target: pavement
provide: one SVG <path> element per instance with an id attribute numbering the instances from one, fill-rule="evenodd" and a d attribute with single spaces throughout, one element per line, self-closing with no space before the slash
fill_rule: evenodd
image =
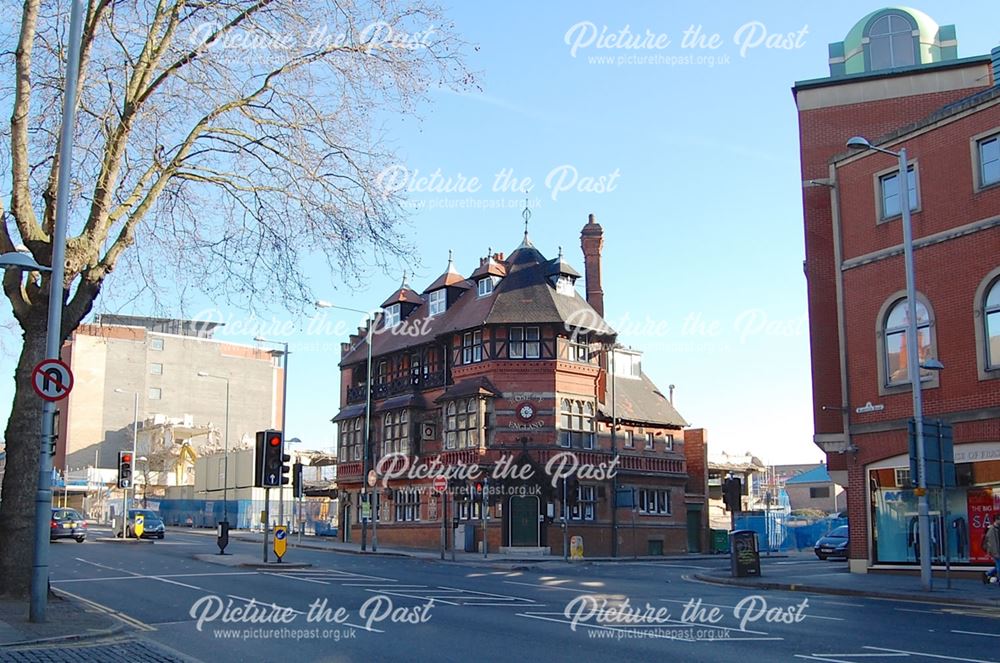
<path id="1" fill-rule="evenodd" d="M 693 574 L 694 579 L 709 583 L 766 590 L 785 591 L 921 602 L 979 608 L 1000 608 L 1000 584 L 983 584 L 981 573 L 965 571 L 952 572 L 950 582 L 943 573 L 935 572 L 929 592 L 923 588 L 920 577 L 916 573 L 873 570 L 866 574 L 850 573 L 845 562 L 817 560 L 805 570 L 800 561 L 783 561 L 773 557 L 761 557 L 761 575 L 757 577 L 733 577 L 729 569 L 719 569 Z M 793 553 L 792 558 L 807 559 L 812 553 Z"/>
<path id="2" fill-rule="evenodd" d="M 319 550 L 336 553 L 410 558 L 436 562 L 442 559 L 440 550 L 379 545 L 374 552 L 368 542 L 367 550 L 363 551 L 359 542 L 343 542 L 331 537 L 303 536 L 300 543 L 298 535 L 290 534 L 287 543 L 289 549 Z M 559 555 L 512 555 L 490 550 L 485 557 L 482 552 L 454 551 L 454 561 L 458 563 L 508 569 L 513 565 L 518 567 L 568 563 Z M 600 557 L 589 556 L 582 560 L 570 560 L 569 564 L 634 561 L 661 562 L 668 560 L 721 560 L 725 555 L 695 554 L 681 554 L 672 556 Z M 231 530 L 229 534 L 231 540 L 261 542 L 261 532 Z M 215 531 L 208 529 L 180 529 L 184 532 L 216 537 Z M 445 553 L 444 560 L 451 561 L 453 556 L 450 550 Z M 273 561 L 273 553 L 269 553 L 269 558 Z"/>

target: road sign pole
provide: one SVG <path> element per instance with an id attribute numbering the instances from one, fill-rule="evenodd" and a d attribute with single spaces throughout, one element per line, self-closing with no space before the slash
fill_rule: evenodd
<path id="1" fill-rule="evenodd" d="M 51 235 L 52 247 L 46 339 L 46 357 L 53 360 L 59 358 L 62 341 L 62 319 L 65 291 L 65 251 L 70 189 L 72 174 L 72 158 L 82 29 L 85 9 L 83 0 L 74 0 L 71 6 L 63 98 L 62 121 L 59 143 L 59 162 L 55 220 Z M 54 433 L 55 404 L 47 402 L 43 406 L 40 437 L 38 480 L 36 488 L 33 563 L 30 581 L 29 621 L 35 623 L 45 622 L 49 587 L 48 568 L 51 510 L 51 463 L 50 448 Z"/>
<path id="2" fill-rule="evenodd" d="M 264 512 L 263 525 L 263 562 L 268 564 L 268 544 L 269 522 L 269 492 L 270 488 L 265 488 Z"/>

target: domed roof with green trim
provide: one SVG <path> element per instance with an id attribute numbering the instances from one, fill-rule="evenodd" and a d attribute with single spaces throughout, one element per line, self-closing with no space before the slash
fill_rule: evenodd
<path id="1" fill-rule="evenodd" d="M 889 69 L 901 66 L 916 66 L 957 59 L 957 43 L 954 25 L 941 26 L 932 18 L 922 11 L 908 7 L 892 6 L 871 12 L 856 23 L 841 42 L 836 42 L 829 45 L 831 77 Z M 888 65 L 872 59 L 870 49 L 870 29 L 883 18 L 891 15 L 905 21 L 913 30 L 913 57 L 910 63 L 909 52 L 902 65 Z M 893 29 L 897 39 L 906 33 Z M 893 42 L 893 48 L 902 48 L 901 43 Z"/>

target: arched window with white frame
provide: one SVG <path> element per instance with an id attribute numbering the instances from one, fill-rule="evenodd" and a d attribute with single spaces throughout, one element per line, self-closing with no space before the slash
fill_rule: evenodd
<path id="1" fill-rule="evenodd" d="M 884 381 L 886 386 L 895 386 L 909 384 L 907 333 L 909 318 L 907 300 L 903 298 L 894 302 L 884 317 L 883 338 Z M 917 319 L 917 345 L 918 363 L 923 364 L 925 360 L 933 356 L 932 321 L 926 306 L 919 299 L 916 303 Z M 921 369 L 921 379 L 932 376 L 932 371 Z"/>

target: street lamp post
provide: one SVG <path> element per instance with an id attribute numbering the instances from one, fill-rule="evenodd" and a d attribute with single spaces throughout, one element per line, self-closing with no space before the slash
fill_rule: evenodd
<path id="1" fill-rule="evenodd" d="M 283 346 L 282 355 L 283 380 L 282 389 L 282 417 L 281 424 L 282 440 L 287 444 L 286 436 L 287 406 L 288 366 L 288 359 L 289 351 L 287 342 L 277 341 L 273 341 L 263 337 L 258 336 L 253 339 L 258 342 L 275 344 Z M 285 490 L 284 483 L 278 486 L 279 492 L 279 516 L 278 521 L 284 526 L 284 496 Z"/>
<path id="2" fill-rule="evenodd" d="M 361 493 L 364 497 L 367 493 L 367 476 L 369 472 L 372 383 L 372 336 L 374 324 L 374 317 L 373 312 L 336 305 L 321 300 L 314 303 L 319 308 L 332 308 L 359 313 L 366 316 L 367 335 L 366 333 L 367 355 L 364 449 L 363 468 L 361 483 Z M 373 535 L 372 540 L 372 552 L 377 552 L 377 530 L 378 514 L 375 510 L 377 504 L 376 491 L 372 496 L 371 502 Z M 366 551 L 367 523 L 362 517 L 362 529 L 361 550 Z"/>
<path id="3" fill-rule="evenodd" d="M 909 187 L 907 151 L 903 147 L 898 153 L 872 145 L 866 138 L 855 136 L 846 143 L 849 148 L 857 150 L 872 150 L 884 153 L 898 159 L 905 272 L 908 321 L 906 332 L 908 378 L 911 385 L 914 420 L 915 443 L 917 455 L 918 483 L 918 528 L 921 584 L 925 591 L 932 590 L 932 581 L 930 548 L 929 506 L 926 481 L 924 440 L 922 414 L 922 392 L 920 378 L 915 280 Z"/>
<path id="4" fill-rule="evenodd" d="M 145 471 L 143 474 L 143 488 L 142 505 L 143 509 L 147 508 L 147 489 L 149 474 L 149 459 L 145 456 L 141 456 L 135 459 L 137 462 L 141 461 L 145 463 Z M 135 499 L 134 494 L 132 499 Z"/>
<path id="5" fill-rule="evenodd" d="M 224 505 L 222 520 L 218 523 L 224 526 L 223 528 L 228 534 L 228 482 L 229 430 L 230 394 L 230 378 L 223 376 L 214 375 L 203 371 L 199 371 L 197 376 L 224 380 L 226 384 L 226 397 L 224 441 L 223 503 Z M 224 549 L 224 542 L 228 541 L 228 537 L 224 537 L 220 543 L 220 555 L 225 554 Z"/>
<path id="6" fill-rule="evenodd" d="M 83 0 L 73 0 L 71 8 L 60 136 L 55 222 L 51 234 L 52 246 L 45 353 L 46 359 L 59 359 L 62 339 L 62 316 L 65 291 L 65 251 L 72 164 L 77 84 L 79 72 L 81 37 L 85 9 Z M 52 503 L 50 446 L 54 438 L 55 404 L 47 401 L 43 407 L 40 433 L 38 479 L 35 500 L 35 520 L 33 562 L 29 587 L 29 621 L 33 623 L 46 622 L 51 508 Z"/>

